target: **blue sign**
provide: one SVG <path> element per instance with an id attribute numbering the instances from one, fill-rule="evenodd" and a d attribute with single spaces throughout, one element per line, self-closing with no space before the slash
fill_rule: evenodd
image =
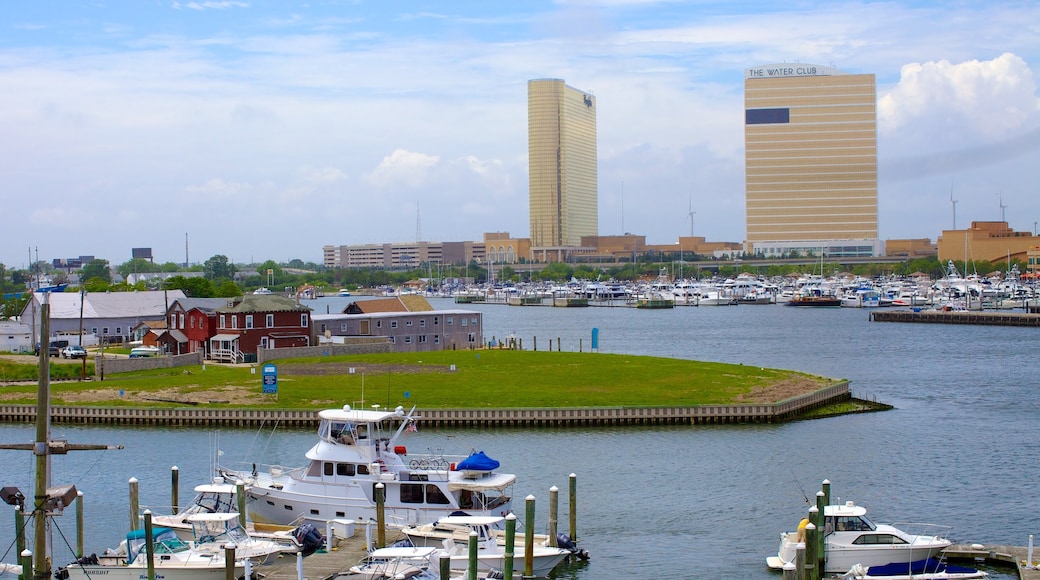
<path id="1" fill-rule="evenodd" d="M 263 394 L 277 394 L 278 390 L 277 370 L 275 365 L 267 364 L 262 368 L 262 374 Z"/>
<path id="2" fill-rule="evenodd" d="M 598 350 L 599 329 L 595 327 L 592 330 L 592 350 Z"/>

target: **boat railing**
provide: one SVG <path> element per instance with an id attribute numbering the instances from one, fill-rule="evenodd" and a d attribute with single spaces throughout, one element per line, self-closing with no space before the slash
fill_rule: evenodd
<path id="1" fill-rule="evenodd" d="M 911 535 L 923 537 L 933 537 L 941 539 L 948 540 L 952 527 L 947 525 L 915 522 L 896 522 L 889 524 Z"/>
<path id="2" fill-rule="evenodd" d="M 468 456 L 463 455 L 448 455 L 437 453 L 427 453 L 425 454 L 410 454 L 400 457 L 405 465 L 414 471 L 434 471 L 447 472 L 453 469 Z"/>

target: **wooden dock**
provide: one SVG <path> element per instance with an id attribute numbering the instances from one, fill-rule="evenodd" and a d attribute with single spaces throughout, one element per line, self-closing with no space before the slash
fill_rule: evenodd
<path id="1" fill-rule="evenodd" d="M 1026 547 L 1020 546 L 968 544 L 958 544 L 949 547 L 944 551 L 950 561 L 966 561 L 978 563 L 983 562 L 1000 566 L 1011 566 L 1016 567 L 1020 580 L 1040 580 L 1040 569 L 1037 569 L 1037 561 L 1040 557 L 1040 548 L 1034 547 L 1033 565 L 1029 565 L 1026 561 L 1028 551 Z"/>
<path id="2" fill-rule="evenodd" d="M 359 562 L 365 555 L 365 532 L 362 526 L 352 538 L 336 538 L 334 547 L 330 551 L 321 550 L 303 559 L 303 577 L 307 580 L 329 580 Z M 271 563 L 255 570 L 263 575 L 264 580 L 298 580 L 297 557 L 286 555 Z M 391 543 L 403 538 L 403 535 L 387 530 L 387 542 Z"/>
<path id="3" fill-rule="evenodd" d="M 957 324 L 1011 326 L 1040 327 L 1040 314 L 1020 312 L 970 311 L 892 310 L 878 310 L 870 312 L 870 320 L 877 322 L 931 323 L 946 324 Z"/>

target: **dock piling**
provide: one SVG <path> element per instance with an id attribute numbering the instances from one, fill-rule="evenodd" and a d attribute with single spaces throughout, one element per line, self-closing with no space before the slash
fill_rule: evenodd
<path id="1" fill-rule="evenodd" d="M 130 527 L 131 531 L 138 530 L 139 528 L 138 518 L 139 508 L 139 483 L 137 479 L 132 477 L 128 480 L 129 488 L 130 516 Z"/>
<path id="2" fill-rule="evenodd" d="M 144 526 L 146 550 L 147 580 L 155 580 L 154 548 L 153 541 L 152 515 L 149 509 L 144 512 Z M 234 580 L 233 576 L 230 580 Z"/>
<path id="3" fill-rule="evenodd" d="M 533 553 L 534 541 L 533 536 L 535 524 L 535 499 L 534 495 L 528 495 L 525 499 L 525 535 L 524 558 L 524 576 L 529 577 L 533 576 Z"/>
<path id="4" fill-rule="evenodd" d="M 578 539 L 576 527 L 577 517 L 577 505 L 576 474 L 572 473 L 569 476 L 569 527 L 570 537 L 572 541 L 577 542 Z"/>
<path id="5" fill-rule="evenodd" d="M 551 486 L 549 498 L 548 545 L 552 547 L 558 547 L 557 534 L 558 510 L 558 495 L 559 489 L 555 486 Z"/>
<path id="6" fill-rule="evenodd" d="M 76 538 L 77 542 L 76 547 L 76 558 L 82 558 L 84 553 L 84 496 L 83 492 L 77 490 L 76 515 Z"/>
<path id="7" fill-rule="evenodd" d="M 171 469 L 171 514 L 177 514 L 179 511 L 179 469 L 175 464 Z"/>
<path id="8" fill-rule="evenodd" d="M 513 578 L 515 547 L 516 515 L 511 512 L 506 517 L 505 545 L 503 578 Z"/>

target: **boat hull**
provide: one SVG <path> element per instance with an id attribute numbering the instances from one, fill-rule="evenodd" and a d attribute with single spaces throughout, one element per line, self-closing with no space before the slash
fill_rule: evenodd
<path id="1" fill-rule="evenodd" d="M 64 568 L 67 575 L 68 580 L 94 580 L 101 578 L 108 580 L 148 580 L 148 570 L 146 566 L 127 566 L 119 564 L 114 565 L 94 564 L 73 564 Z M 224 566 L 196 566 L 180 564 L 162 565 L 157 558 L 155 569 L 155 580 L 224 580 L 226 576 L 226 570 Z M 236 564 L 235 569 L 235 578 L 242 578 L 245 572 L 244 565 Z"/>

